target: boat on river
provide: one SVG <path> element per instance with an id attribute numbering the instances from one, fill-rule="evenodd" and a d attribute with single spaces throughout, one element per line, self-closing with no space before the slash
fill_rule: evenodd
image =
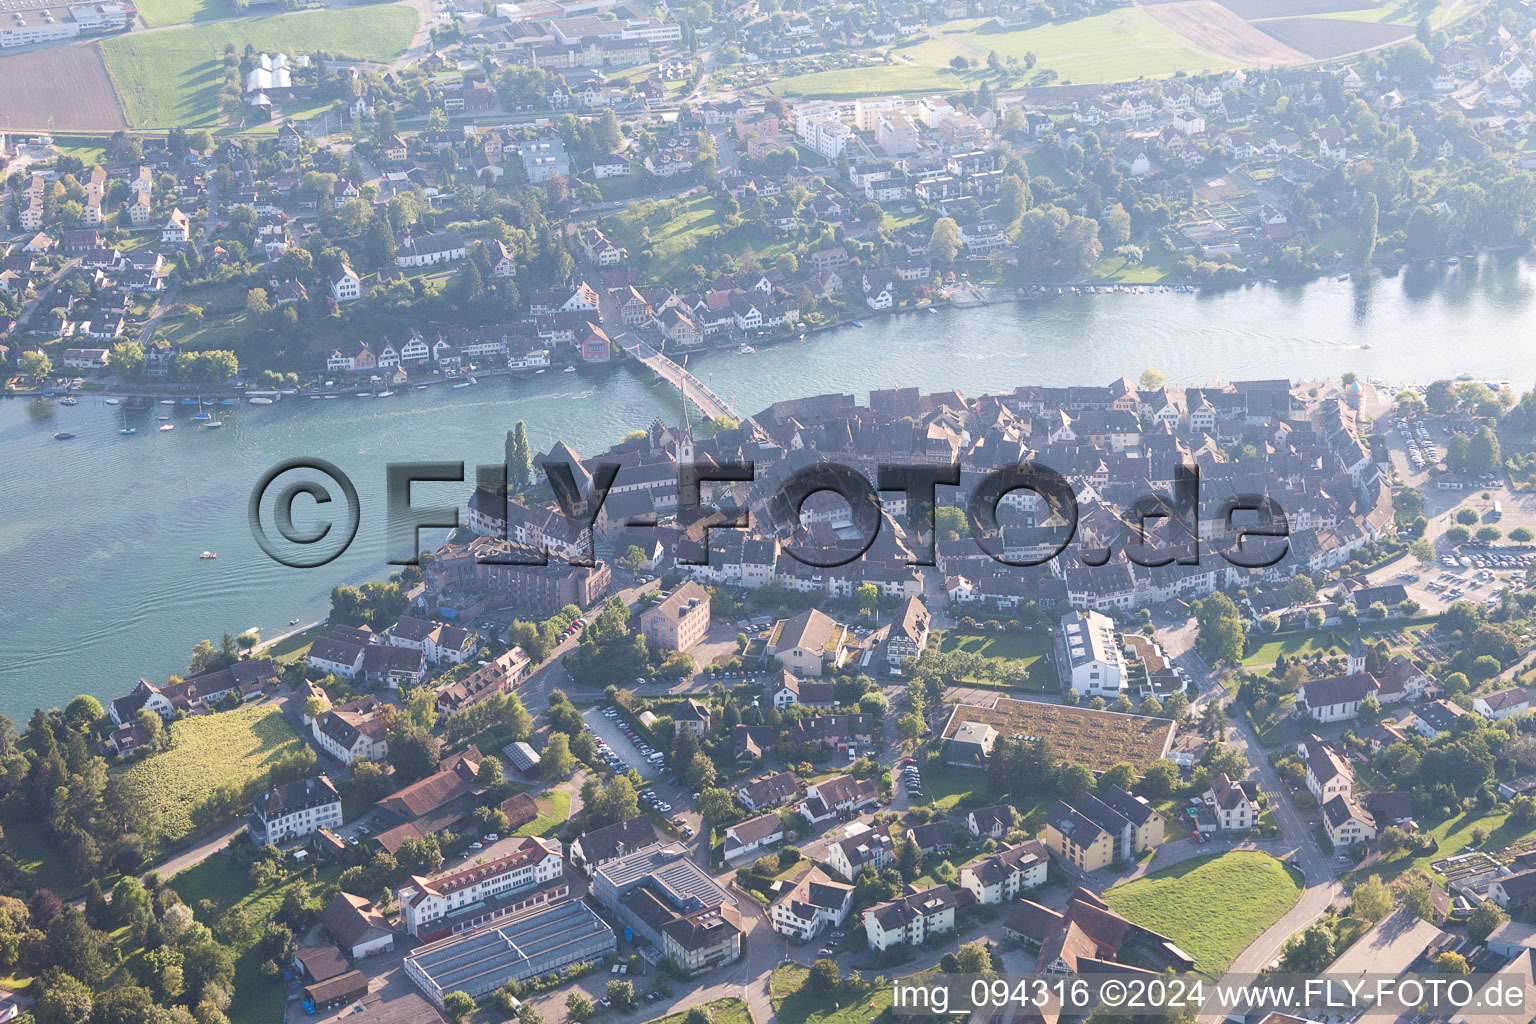
<path id="1" fill-rule="evenodd" d="M 273 399 L 264 397 L 253 397 L 248 399 L 249 403 L 255 405 L 273 405 Z"/>
<path id="2" fill-rule="evenodd" d="M 103 400 L 104 404 L 111 405 L 118 405 L 121 403 L 121 399 L 108 397 Z"/>
<path id="3" fill-rule="evenodd" d="M 53 435 L 54 439 L 59 440 L 67 440 L 75 438 L 76 434 L 68 432 L 58 432 Z"/>

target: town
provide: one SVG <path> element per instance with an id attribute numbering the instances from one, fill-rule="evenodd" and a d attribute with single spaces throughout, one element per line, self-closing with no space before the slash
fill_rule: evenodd
<path id="1" fill-rule="evenodd" d="M 793 399 L 697 437 L 688 412 L 584 458 L 562 443 L 537 456 L 510 442 L 506 489 L 474 489 L 465 526 L 386 581 L 335 588 L 329 619 L 264 644 L 247 635 L 199 645 L 187 675 L 138 683 L 104 708 L 89 696 L 35 717 L 11 743 L 12 800 L 38 808 L 44 829 L 8 833 L 12 878 L 25 858 L 52 856 L 85 909 L 17 902 L 16 934 L 60 932 L 59 953 L 14 952 L 15 970 L 64 969 L 32 990 L 39 1019 L 84 980 L 66 968 L 143 947 L 142 991 L 209 1010 L 264 975 L 271 1010 L 394 1021 L 457 1019 L 585 1020 L 634 1008 L 775 1019 L 851 999 L 877 1014 L 891 993 L 863 979 L 939 966 L 961 972 L 1318 971 L 1360 961 L 1374 973 L 1472 971 L 1529 979 L 1536 938 L 1536 762 L 1530 754 L 1532 519 L 1501 471 L 1428 467 L 1422 453 L 1513 430 L 1521 406 L 1475 381 L 1393 391 L 1358 382 L 1239 381 L 1221 388 L 1168 389 L 1151 370 L 1141 380 L 973 397 L 908 389 Z M 1131 494 L 1167 492 L 1186 463 L 1218 494 L 1261 487 L 1289 520 L 1286 555 L 1261 569 L 1208 557 L 1144 567 L 1117 548 Z M 819 463 L 873 466 L 912 456 L 959 468 L 961 484 L 938 491 L 931 566 L 921 566 L 902 500 L 882 502 L 880 528 L 860 558 L 822 569 L 789 554 L 809 539 L 831 548 L 859 533 L 846 502 L 824 491 L 790 509 L 772 479 Z M 961 496 L 992 468 L 1033 458 L 1058 470 L 1077 492 L 1078 539 L 1063 553 L 1025 569 L 1006 561 L 1053 550 L 1061 511 L 1035 492 L 1012 491 L 999 506 L 999 550 L 981 550 L 968 534 Z M 539 479 L 557 462 L 587 483 L 601 461 L 620 465 L 606 500 L 581 530 Z M 757 479 L 707 483 L 703 504 L 678 504 L 678 470 L 741 461 L 750 453 Z M 224 756 L 227 775 L 189 806 L 151 780 Z M 1202 552 L 1211 540 L 1170 518 L 1148 538 L 1170 552 Z M 199 974 L 175 990 L 146 966 L 174 954 Z M 1233 926 L 1213 933 L 1198 907 L 1218 898 Z M 274 729 L 254 764 L 239 749 Z M 275 894 L 244 911 L 240 892 Z M 595 565 L 566 562 L 592 545 Z"/>
<path id="2" fill-rule="evenodd" d="M 350 408 L 383 413 L 442 397 L 485 398 L 508 409 L 504 469 L 461 487 L 459 525 L 391 569 L 308 571 L 327 612 L 205 638 L 149 599 L 133 626 L 186 668 L 102 672 L 51 627 L 43 647 L 68 651 L 72 701 L 28 689 L 29 719 L 0 717 L 0 1019 L 37 1024 L 267 1024 L 275 1021 L 889 1024 L 895 984 L 951 976 L 1462 976 L 1536 986 L 1536 392 L 1515 374 L 1364 366 L 1291 373 L 1261 355 L 1190 377 L 1147 357 L 1050 385 L 1024 361 L 1003 388 L 872 386 L 861 365 L 818 366 L 815 386 L 742 401 L 706 367 L 915 324 L 950 337 L 990 310 L 1128 309 L 1167 304 L 1320 286 L 1355 300 L 1395 278 L 1412 301 L 1523 259 L 1536 229 L 1536 13 L 1522 3 L 1123 3 L 542 0 L 484 5 L 435 0 L 328 7 L 219 0 L 64 5 L 8 0 L 0 40 L 0 382 L 58 464 L 53 515 L 118 497 L 68 461 L 105 443 L 175 492 L 183 520 L 214 517 L 143 445 L 235 436 L 247 424 Z M 533 447 L 518 402 L 555 379 L 607 396 L 637 382 L 667 415 L 571 412 Z M 951 483 L 878 489 L 874 503 L 831 485 L 898 467 Z M 1066 489 L 995 488 L 1031 463 L 1058 475 Z M 1266 1008 L 1233 1024 L 1347 1024 Z M 1051 1023 L 1089 1016 L 1041 1008 L 974 1016 Z M 1402 1018 L 1530 1024 L 1509 1012 Z M 1200 516 L 1182 516 L 1178 494 L 1198 474 Z M 231 586 L 253 600 L 272 564 Z M 182 606 L 223 596 L 205 577 Z M 1461 293 L 1469 350 L 1482 330 Z M 77 556 L 60 528 L 54 569 Z"/>
<path id="3" fill-rule="evenodd" d="M 960 92 L 801 98 L 746 88 L 722 51 L 757 52 L 759 73 L 820 47 L 881 45 L 937 30 L 904 16 L 864 30 L 817 8 L 791 17 L 742 8 L 740 41 L 707 43 L 697 27 L 630 6 L 538 16 L 508 4 L 490 18 L 454 13 L 454 36 L 427 57 L 398 68 L 327 60 L 323 54 L 223 50 L 225 90 L 240 119 L 268 118 L 266 133 L 234 135 L 193 127 L 105 136 L 66 146 L 48 133 L 5 132 L 4 224 L 13 231 L 0 272 L 0 314 L 12 391 L 95 372 L 132 391 L 178 383 L 186 393 L 240 384 L 328 397 L 567 366 L 755 343 L 896 312 L 1053 298 L 1059 294 L 1225 286 L 1379 267 L 1431 279 L 1472 252 L 1527 244 L 1531 217 L 1529 50 L 1536 20 L 1523 6 L 1485 7 L 1444 25 L 1402 26 L 1391 48 L 1317 66 L 1139 80 L 1100 87 L 1039 83 L 1023 61 L 993 52 Z M 1001 37 L 1038 13 L 994 13 Z M 628 65 L 657 70 L 643 81 L 613 72 Z M 320 106 L 323 114 L 295 120 L 280 111 Z"/>

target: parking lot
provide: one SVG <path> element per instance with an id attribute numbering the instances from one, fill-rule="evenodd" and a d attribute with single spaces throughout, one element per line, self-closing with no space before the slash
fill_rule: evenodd
<path id="1" fill-rule="evenodd" d="M 622 719 L 611 719 L 603 715 L 601 707 L 587 709 L 584 713 L 588 726 L 597 738 L 601 739 L 624 763 L 616 768 L 621 772 L 633 768 L 644 781 L 653 781 L 663 774 L 664 769 L 648 762 L 637 746 L 624 734 L 629 727 Z"/>

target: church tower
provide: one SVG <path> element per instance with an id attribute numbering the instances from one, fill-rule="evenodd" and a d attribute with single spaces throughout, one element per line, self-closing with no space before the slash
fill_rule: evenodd
<path id="1" fill-rule="evenodd" d="M 679 382 L 681 402 L 681 408 L 677 447 L 677 461 L 679 465 L 692 465 L 695 460 L 695 448 L 687 406 L 686 387 L 686 379 L 680 376 Z"/>

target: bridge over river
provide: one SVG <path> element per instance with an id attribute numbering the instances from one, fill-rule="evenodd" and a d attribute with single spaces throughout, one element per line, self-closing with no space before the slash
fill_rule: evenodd
<path id="1" fill-rule="evenodd" d="M 632 347 L 626 347 L 625 351 L 679 389 L 709 418 L 726 417 L 739 423 L 745 423 L 748 418 L 741 416 L 730 404 L 715 393 L 710 387 L 673 360 L 642 341 L 637 341 Z"/>

